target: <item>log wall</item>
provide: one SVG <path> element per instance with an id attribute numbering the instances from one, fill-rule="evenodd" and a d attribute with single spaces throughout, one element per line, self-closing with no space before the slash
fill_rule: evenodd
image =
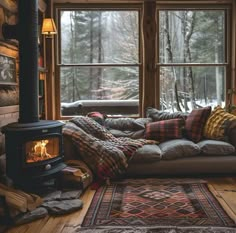
<path id="1" fill-rule="evenodd" d="M 18 121 L 18 117 L 19 107 L 18 105 L 19 101 L 18 75 L 18 63 L 19 65 L 18 56 L 18 45 L 16 40 L 7 40 L 3 37 L 2 32 L 2 25 L 5 23 L 11 24 L 13 25 L 17 23 L 17 6 L 16 1 L 0 0 L 0 55 L 11 57 L 15 59 L 16 63 L 16 81 L 18 82 L 11 85 L 7 85 L 3 83 L 5 82 L 0 83 L 0 178 L 5 172 L 5 137 L 2 131 L 2 127 L 10 123 Z"/>

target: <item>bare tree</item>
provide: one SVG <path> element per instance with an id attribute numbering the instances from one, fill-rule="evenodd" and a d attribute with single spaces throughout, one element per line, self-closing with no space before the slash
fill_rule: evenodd
<path id="1" fill-rule="evenodd" d="M 168 11 L 165 11 L 164 18 L 165 16 L 165 21 L 164 19 L 165 25 L 164 32 L 165 32 L 167 44 L 166 48 L 168 57 L 168 62 L 173 63 L 173 56 L 171 42 L 170 36 L 169 21 L 169 16 Z M 177 79 L 175 69 L 173 66 L 172 69 L 174 80 L 174 94 L 176 102 L 176 107 L 178 111 L 181 111 L 181 109 L 178 94 Z"/>
<path id="2" fill-rule="evenodd" d="M 184 63 L 186 62 L 191 63 L 192 61 L 190 45 L 190 40 L 193 34 L 196 21 L 196 13 L 194 10 L 191 15 L 189 11 L 183 11 L 182 17 L 181 20 L 182 28 L 182 32 L 184 40 L 184 55 L 183 53 L 184 59 Z M 184 76 L 184 92 L 186 93 L 190 92 L 190 99 L 192 107 L 193 110 L 196 106 L 195 100 L 194 81 L 192 67 L 183 68 L 185 72 L 187 69 L 187 72 Z M 188 111 L 187 100 L 185 97 L 184 99 L 184 103 L 185 111 Z M 187 91 L 187 85 L 185 77 L 188 77 L 189 87 Z"/>

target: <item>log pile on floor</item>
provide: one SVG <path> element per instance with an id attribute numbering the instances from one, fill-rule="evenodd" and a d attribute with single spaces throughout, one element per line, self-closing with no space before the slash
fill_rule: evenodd
<path id="1" fill-rule="evenodd" d="M 0 216 L 5 220 L 4 224 L 12 224 L 16 225 L 26 223 L 47 216 L 48 214 L 53 215 L 61 215 L 73 212 L 82 208 L 83 202 L 79 198 L 83 190 L 63 191 L 55 190 L 51 190 L 43 195 L 38 195 L 31 193 L 27 193 L 21 190 L 12 188 L 7 186 L 0 183 L 0 196 L 4 202 L 0 208 Z"/>
<path id="2" fill-rule="evenodd" d="M 31 211 L 35 209 L 43 203 L 43 199 L 39 196 L 35 194 L 29 193 L 27 193 L 21 190 L 12 188 L 0 183 L 0 195 L 5 197 L 6 202 L 9 207 L 9 209 L 16 212 L 20 212 L 24 213 L 28 211 Z"/>

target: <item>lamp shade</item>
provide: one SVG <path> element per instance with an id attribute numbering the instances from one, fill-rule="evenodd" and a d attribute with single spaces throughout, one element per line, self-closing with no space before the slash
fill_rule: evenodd
<path id="1" fill-rule="evenodd" d="M 44 34 L 50 36 L 54 34 L 57 34 L 57 30 L 53 19 L 51 18 L 45 18 L 43 19 L 42 34 Z"/>

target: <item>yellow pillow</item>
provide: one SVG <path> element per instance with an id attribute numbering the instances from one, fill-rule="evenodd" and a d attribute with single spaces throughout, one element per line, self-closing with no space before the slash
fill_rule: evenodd
<path id="1" fill-rule="evenodd" d="M 204 130 L 204 137 L 211 139 L 221 140 L 225 140 L 226 138 L 226 134 L 227 130 L 230 126 L 231 123 L 236 120 L 236 116 L 233 115 L 227 112 L 225 112 L 225 110 L 219 106 L 217 106 L 212 112 L 205 125 Z"/>

